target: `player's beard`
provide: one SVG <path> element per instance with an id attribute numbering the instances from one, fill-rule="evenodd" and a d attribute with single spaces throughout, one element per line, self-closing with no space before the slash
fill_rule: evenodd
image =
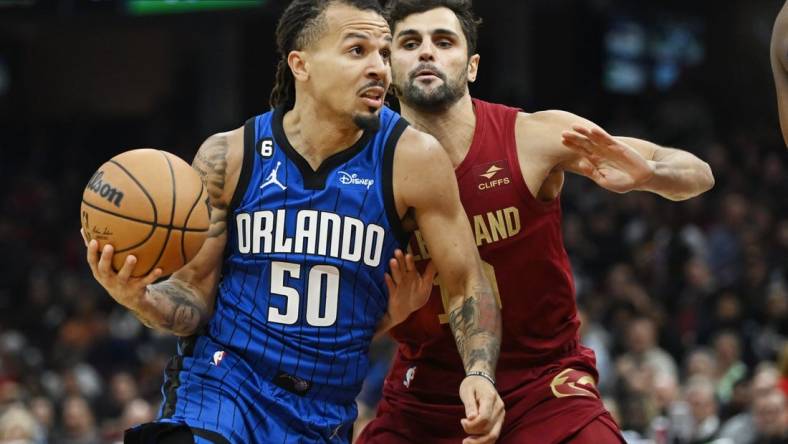
<path id="1" fill-rule="evenodd" d="M 366 131 L 375 131 L 379 130 L 380 126 L 380 119 L 378 115 L 376 110 L 370 109 L 370 113 L 355 113 L 352 118 L 355 125 L 360 129 Z"/>
<path id="2" fill-rule="evenodd" d="M 444 73 L 430 68 L 435 74 L 442 81 L 441 85 L 430 91 L 426 91 L 417 85 L 417 73 L 425 68 L 420 66 L 409 74 L 407 82 L 403 88 L 399 87 L 400 96 L 399 99 L 407 105 L 429 112 L 440 112 L 446 110 L 456 103 L 464 96 L 467 83 L 467 74 L 465 70 L 461 71 L 455 80 L 450 81 Z"/>
<path id="3" fill-rule="evenodd" d="M 353 114 L 352 119 L 355 125 L 360 129 L 366 131 L 377 131 L 380 127 L 379 109 L 370 107 L 367 113 L 358 112 Z M 389 85 L 380 80 L 374 80 L 369 82 L 357 91 L 357 94 L 361 95 L 366 90 L 373 87 L 384 88 L 384 97 L 385 95 L 385 90 L 387 90 Z"/>

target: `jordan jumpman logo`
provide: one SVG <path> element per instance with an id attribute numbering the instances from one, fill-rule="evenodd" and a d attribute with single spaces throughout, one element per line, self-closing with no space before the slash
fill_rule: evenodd
<path id="1" fill-rule="evenodd" d="M 288 188 L 282 184 L 277 178 L 277 172 L 282 162 L 278 161 L 276 166 L 271 172 L 267 178 L 265 183 L 261 185 L 260 189 L 262 189 L 269 185 L 274 184 L 278 186 L 283 190 L 285 190 Z"/>

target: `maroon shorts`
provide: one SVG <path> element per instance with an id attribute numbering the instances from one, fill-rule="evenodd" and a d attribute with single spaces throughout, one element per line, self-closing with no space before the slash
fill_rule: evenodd
<path id="1" fill-rule="evenodd" d="M 542 367 L 523 370 L 523 384 L 502 394 L 506 409 L 505 421 L 498 442 L 506 444 L 548 444 L 568 442 L 574 443 L 619 444 L 624 442 L 615 423 L 602 404 L 592 376 L 596 373 L 593 367 L 589 368 L 587 360 L 579 356 L 569 356 Z M 390 375 L 376 417 L 365 428 L 356 442 L 366 444 L 413 443 L 458 444 L 467 436 L 459 421 L 465 415 L 463 406 L 458 397 L 416 396 L 401 384 L 395 384 L 398 375 Z"/>

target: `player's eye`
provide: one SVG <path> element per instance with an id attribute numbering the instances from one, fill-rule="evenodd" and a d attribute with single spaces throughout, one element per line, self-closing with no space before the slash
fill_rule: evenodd
<path id="1" fill-rule="evenodd" d="M 436 42 L 436 46 L 440 48 L 445 49 L 452 47 L 453 45 L 451 41 L 444 39 L 443 39 Z"/>
<path id="2" fill-rule="evenodd" d="M 363 55 L 364 51 L 364 49 L 360 46 L 355 46 L 351 48 L 349 52 L 354 55 L 361 56 L 359 55 Z"/>
<path id="3" fill-rule="evenodd" d="M 402 48 L 408 50 L 413 50 L 419 47 L 419 43 L 413 40 L 408 40 L 410 41 L 407 41 L 402 44 Z"/>
<path id="4" fill-rule="evenodd" d="M 391 56 L 391 51 L 388 49 L 384 49 L 380 51 L 380 53 L 384 60 L 389 60 Z"/>

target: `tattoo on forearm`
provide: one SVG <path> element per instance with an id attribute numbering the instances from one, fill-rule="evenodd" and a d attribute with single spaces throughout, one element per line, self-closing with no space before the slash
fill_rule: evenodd
<path id="1" fill-rule="evenodd" d="M 148 292 L 150 299 L 150 309 L 135 312 L 142 323 L 149 327 L 167 331 L 180 336 L 187 336 L 195 333 L 208 319 L 209 315 L 207 309 L 200 302 L 199 296 L 187 287 L 171 280 L 148 286 Z"/>
<path id="2" fill-rule="evenodd" d="M 227 203 L 223 199 L 227 176 L 228 141 L 225 135 L 214 135 L 205 141 L 199 150 L 192 164 L 193 168 L 197 170 L 206 187 L 212 208 L 209 237 L 220 237 L 226 230 Z"/>
<path id="3" fill-rule="evenodd" d="M 484 366 L 486 371 L 494 374 L 500 347 L 500 315 L 494 295 L 488 290 L 477 290 L 474 296 L 465 299 L 461 307 L 457 308 L 449 313 L 449 323 L 460 352 L 466 372 L 470 370 L 480 363 Z"/>

